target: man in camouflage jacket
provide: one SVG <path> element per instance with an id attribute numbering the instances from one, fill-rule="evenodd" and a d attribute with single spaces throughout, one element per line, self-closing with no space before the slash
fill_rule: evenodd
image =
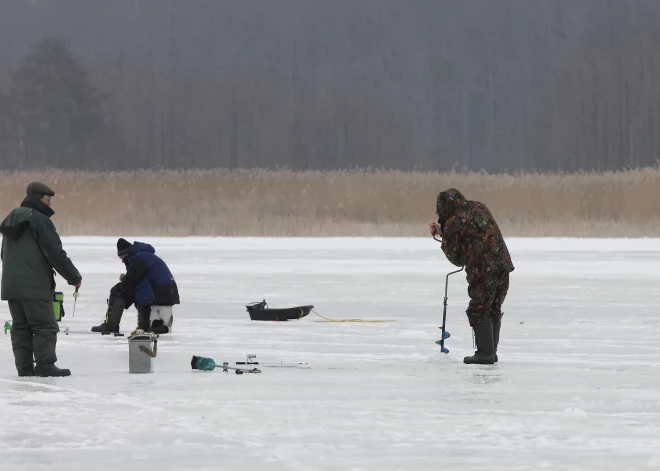
<path id="1" fill-rule="evenodd" d="M 463 358 L 465 363 L 490 364 L 498 361 L 497 353 L 502 314 L 501 307 L 508 291 L 509 283 L 509 275 L 514 269 L 508 250 L 498 226 L 486 205 L 479 202 L 467 200 L 458 190 L 452 188 L 438 194 L 436 206 L 438 221 L 430 224 L 431 235 L 442 235 L 442 248 L 448 260 L 456 266 L 464 266 L 466 270 L 470 302 L 466 312 L 471 326 L 474 330 L 477 349 L 475 355 Z"/>

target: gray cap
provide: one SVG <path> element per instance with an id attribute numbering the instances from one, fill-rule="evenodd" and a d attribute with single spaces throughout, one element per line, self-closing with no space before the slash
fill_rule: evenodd
<path id="1" fill-rule="evenodd" d="M 44 195 L 55 196 L 55 192 L 48 187 L 48 186 L 43 183 L 39 182 L 32 182 L 27 186 L 26 193 L 28 195 Z"/>

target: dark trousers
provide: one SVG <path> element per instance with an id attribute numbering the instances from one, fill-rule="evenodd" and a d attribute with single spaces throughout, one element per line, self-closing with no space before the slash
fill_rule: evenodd
<path id="1" fill-rule="evenodd" d="M 509 284 L 509 272 L 500 272 L 474 280 L 468 284 L 468 294 L 470 298 L 470 302 L 466 312 L 471 326 L 492 322 L 500 322 L 503 315 L 501 308 L 508 292 Z"/>
<path id="2" fill-rule="evenodd" d="M 34 362 L 39 365 L 51 365 L 57 361 L 56 352 L 57 335 L 59 328 L 54 316 L 53 302 L 47 301 L 27 301 L 9 300 L 8 304 L 12 319 L 11 340 L 17 370 L 30 370 Z"/>
<path id="3" fill-rule="evenodd" d="M 135 295 L 134 288 L 130 285 L 121 281 L 111 288 L 110 293 L 110 299 L 114 302 L 122 303 L 123 310 L 118 310 L 112 320 L 119 323 L 121 319 L 124 310 L 129 309 L 135 302 Z M 139 307 L 136 303 L 138 325 L 137 328 L 146 331 L 150 329 L 150 324 L 151 306 Z"/>

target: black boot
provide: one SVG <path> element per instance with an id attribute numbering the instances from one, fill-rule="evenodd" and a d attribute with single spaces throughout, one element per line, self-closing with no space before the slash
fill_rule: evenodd
<path id="1" fill-rule="evenodd" d="M 169 332 L 169 327 L 165 325 L 164 324 L 162 320 L 158 319 L 157 319 L 152 322 L 150 329 L 151 332 L 158 334 L 164 334 Z"/>
<path id="2" fill-rule="evenodd" d="M 151 327 L 151 306 L 147 306 L 143 307 L 137 307 L 137 318 L 138 324 L 136 329 L 140 329 L 146 332 L 152 332 Z"/>
<path id="3" fill-rule="evenodd" d="M 35 376 L 35 372 L 34 367 L 23 367 L 17 369 L 18 375 L 20 377 L 26 377 Z"/>
<path id="4" fill-rule="evenodd" d="M 501 326 L 501 321 L 493 321 L 493 335 L 494 357 L 494 362 L 496 363 L 498 362 L 497 349 L 499 341 L 500 330 Z"/>
<path id="5" fill-rule="evenodd" d="M 469 364 L 494 364 L 493 323 L 489 321 L 489 322 L 483 324 L 479 324 L 473 327 L 474 331 L 477 350 L 473 356 L 464 357 L 464 363 Z"/>
<path id="6" fill-rule="evenodd" d="M 70 369 L 61 369 L 53 364 L 48 365 L 44 365 L 36 364 L 34 372 L 34 376 L 45 377 L 59 377 L 70 376 L 71 374 Z"/>
<path id="7" fill-rule="evenodd" d="M 34 368 L 33 334 L 26 323 L 15 323 L 10 332 L 11 334 L 12 347 L 14 355 L 16 369 L 19 377 L 31 376 Z"/>
<path id="8" fill-rule="evenodd" d="M 125 303 L 123 299 L 111 295 L 108 299 L 108 306 L 105 319 L 103 323 L 97 326 L 92 327 L 91 332 L 111 333 L 119 333 L 120 322 L 124 311 Z"/>

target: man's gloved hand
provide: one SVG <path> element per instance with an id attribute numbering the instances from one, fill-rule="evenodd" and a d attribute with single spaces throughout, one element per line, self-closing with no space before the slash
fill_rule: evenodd
<path id="1" fill-rule="evenodd" d="M 119 275 L 119 280 L 122 281 L 124 280 L 122 279 L 124 279 L 126 275 L 123 273 Z"/>

